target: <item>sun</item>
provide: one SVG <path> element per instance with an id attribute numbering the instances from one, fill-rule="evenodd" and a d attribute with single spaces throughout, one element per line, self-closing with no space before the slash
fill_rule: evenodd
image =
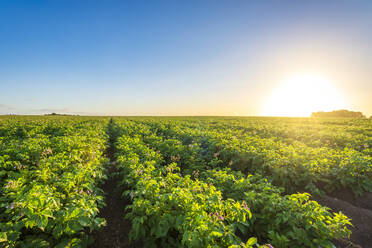
<path id="1" fill-rule="evenodd" d="M 276 89 L 272 93 L 268 98 L 263 107 L 260 115 L 269 116 L 274 116 L 303 117 L 310 116 L 312 112 L 321 111 L 329 111 L 338 109 L 347 108 L 347 104 L 338 90 L 338 89 L 333 86 L 329 80 L 321 76 L 311 75 L 297 75 L 299 76 L 294 76 L 286 80 Z"/>

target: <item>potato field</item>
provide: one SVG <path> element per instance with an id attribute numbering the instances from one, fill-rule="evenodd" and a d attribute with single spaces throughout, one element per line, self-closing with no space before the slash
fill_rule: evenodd
<path id="1" fill-rule="evenodd" d="M 111 117 L 47 116 L 1 116 L 0 124 L 0 247 L 209 247 L 259 247 L 263 248 L 308 247 L 372 247 L 372 119 L 282 118 L 256 117 Z"/>

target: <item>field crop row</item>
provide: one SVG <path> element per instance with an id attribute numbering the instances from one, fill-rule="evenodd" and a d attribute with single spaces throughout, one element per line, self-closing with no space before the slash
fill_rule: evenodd
<path id="1" fill-rule="evenodd" d="M 122 207 L 122 215 L 131 221 L 132 229 L 128 234 L 132 240 L 140 241 L 145 247 L 276 247 L 333 247 L 334 240 L 347 239 L 350 235 L 351 220 L 342 213 L 336 213 L 312 200 L 310 194 L 321 194 L 345 189 L 353 191 L 356 196 L 372 191 L 372 160 L 371 155 L 372 125 L 371 120 L 323 119 L 198 117 L 176 118 L 129 117 L 125 118 L 72 117 L 0 117 L 0 247 L 87 247 L 91 242 L 91 232 L 105 226 L 105 219 L 98 215 L 105 202 L 102 184 L 109 177 L 107 167 L 114 165 L 121 182 L 117 187 L 130 204 Z M 110 166 L 106 153 L 109 146 L 112 154 Z"/>
<path id="2" fill-rule="evenodd" d="M 346 226 L 350 223 L 346 216 L 339 214 L 332 214 L 315 202 L 309 200 L 309 194 L 295 194 L 282 196 L 282 191 L 269 183 L 259 175 L 251 175 L 245 176 L 239 172 L 235 172 L 228 168 L 208 169 L 208 161 L 204 157 L 202 145 L 195 142 L 184 144 L 181 140 L 155 134 L 149 125 L 124 121 L 121 125 L 122 135 L 117 144 L 118 150 L 118 161 L 123 170 L 123 182 L 130 188 L 126 193 L 134 200 L 127 217 L 132 220 L 134 228 L 132 232 L 132 238 L 146 240 L 148 244 L 157 244 L 161 246 L 178 247 L 182 245 L 188 247 L 254 247 L 267 243 L 262 246 L 287 247 L 330 247 L 332 239 L 346 237 L 349 233 Z"/>
<path id="3" fill-rule="evenodd" d="M 372 192 L 372 159 L 370 155 L 348 147 L 336 149 L 329 147 L 312 147 L 300 142 L 289 145 L 277 138 L 264 138 L 247 133 L 241 134 L 234 131 L 233 122 L 231 130 L 227 128 L 220 130 L 208 121 L 190 120 L 165 120 L 159 121 L 143 120 L 145 121 L 135 120 L 150 125 L 152 131 L 167 137 L 179 137 L 186 142 L 196 141 L 203 144 L 204 152 L 215 157 L 209 161 L 212 168 L 216 166 L 228 166 L 239 171 L 254 173 L 260 173 L 270 178 L 275 185 L 282 186 L 289 192 L 294 192 L 298 190 L 303 190 L 318 194 L 325 191 L 330 192 L 341 189 L 350 189 L 357 195 L 361 195 L 365 192 Z"/>
<path id="4" fill-rule="evenodd" d="M 87 121 L 79 119 L 68 120 L 54 119 L 46 119 L 36 120 L 24 119 L 15 121 L 2 122 L 0 129 L 0 210 L 0 243 L 2 247 L 79 247 L 86 246 L 88 242 L 85 232 L 97 229 L 104 223 L 103 219 L 97 217 L 99 208 L 103 203 L 102 191 L 96 186 L 104 176 L 103 172 L 105 161 L 102 155 L 105 148 L 106 137 L 105 132 L 105 122 L 98 120 Z"/>

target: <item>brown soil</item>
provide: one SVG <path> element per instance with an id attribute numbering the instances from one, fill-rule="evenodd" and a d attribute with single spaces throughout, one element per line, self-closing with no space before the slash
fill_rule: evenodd
<path id="1" fill-rule="evenodd" d="M 336 241 L 335 243 L 337 247 L 341 248 L 345 248 L 360 247 L 365 248 L 372 247 L 372 211 L 368 209 L 353 205 L 353 204 L 347 201 L 341 200 L 337 198 L 329 196 L 324 196 L 324 197 L 316 199 L 319 203 L 330 208 L 335 212 L 342 212 L 352 220 L 353 227 L 351 228 L 352 234 L 349 240 Z M 364 202 L 367 207 L 369 203 L 365 200 L 356 200 L 355 197 L 353 202 L 358 203 Z M 343 195 L 350 199 L 350 195 Z"/>
<path id="2" fill-rule="evenodd" d="M 368 192 L 370 193 L 366 193 L 362 196 L 357 199 L 357 205 L 364 208 L 368 209 L 372 211 L 372 193 Z"/>
<path id="3" fill-rule="evenodd" d="M 329 196 L 348 202 L 355 206 L 367 209 L 372 210 L 372 193 L 368 192 L 359 197 L 355 197 L 355 195 L 351 190 L 347 189 L 343 189 L 341 190 L 337 190 L 333 192 L 328 194 Z"/>
<path id="4" fill-rule="evenodd" d="M 119 186 L 120 184 L 120 177 L 117 172 L 114 155 L 114 144 L 115 140 L 111 136 L 109 146 L 106 153 L 110 160 L 110 167 L 107 172 L 108 178 L 102 187 L 105 193 L 105 198 L 106 206 L 102 208 L 98 216 L 106 219 L 107 224 L 105 227 L 98 231 L 93 232 L 92 237 L 94 241 L 90 248 L 116 248 L 139 247 L 143 247 L 138 243 L 132 241 L 130 243 L 128 235 L 131 229 L 131 221 L 124 219 L 125 213 L 125 208 L 130 202 L 126 199 L 122 197 L 121 192 L 123 192 L 123 188 Z"/>
<path id="5" fill-rule="evenodd" d="M 117 187 L 119 182 L 117 176 L 111 176 L 111 175 L 115 174 L 115 168 L 113 164 L 108 172 L 110 176 L 108 179 L 102 187 L 106 194 L 105 199 L 107 205 L 101 210 L 99 216 L 106 219 L 107 225 L 101 230 L 94 232 L 93 235 L 94 243 L 89 247 L 94 248 L 102 248 L 109 247 L 113 248 L 126 247 L 136 247 L 129 244 L 128 234 L 131 229 L 131 225 L 130 221 L 124 219 L 125 211 L 125 207 L 128 203 L 123 197 L 122 199 L 120 192 L 121 190 Z"/>

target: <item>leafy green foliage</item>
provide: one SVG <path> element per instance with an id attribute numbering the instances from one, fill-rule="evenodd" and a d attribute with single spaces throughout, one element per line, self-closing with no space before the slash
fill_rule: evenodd
<path id="1" fill-rule="evenodd" d="M 102 192 L 96 185 L 104 178 L 103 167 L 106 160 L 102 155 L 107 137 L 104 131 L 106 125 L 105 121 L 97 120 L 74 119 L 42 118 L 36 120 L 26 118 L 1 124 L 2 135 L 0 145 L 0 242 L 1 247 L 80 247 L 88 245 L 88 239 L 85 233 L 98 228 L 104 224 L 104 220 L 97 217 L 99 206 L 103 204 Z"/>
<path id="2" fill-rule="evenodd" d="M 349 236 L 350 220 L 341 213 L 332 213 L 326 208 L 311 200 L 308 193 L 291 194 L 300 189 L 319 194 L 345 188 L 351 189 L 358 195 L 372 191 L 372 136 L 371 121 L 366 119 L 227 118 L 139 118 L 116 118 L 108 122 L 107 118 L 62 117 L 50 116 L 46 117 L 0 117 L 0 247 L 86 247 L 90 241 L 88 233 L 103 226 L 106 220 L 98 217 L 99 208 L 103 206 L 103 192 L 97 185 L 106 178 L 104 169 L 107 160 L 102 154 L 108 142 L 116 141 L 114 151 L 122 180 L 123 196 L 132 199 L 125 216 L 132 221 L 131 239 L 142 240 L 147 247 L 277 247 L 332 247 L 332 240 Z"/>
<path id="3" fill-rule="evenodd" d="M 162 157 L 143 143 L 138 137 L 132 138 L 123 135 L 118 141 L 118 162 L 122 168 L 124 183 L 131 186 L 131 190 L 125 193 L 133 199 L 133 204 L 129 206 L 130 212 L 126 217 L 132 220 L 133 228 L 131 234 L 132 238 L 144 240 L 145 244 L 149 246 L 156 244 L 163 247 L 178 247 L 182 246 L 191 247 L 223 247 L 241 243 L 240 239 L 234 234 L 238 223 L 247 224 L 246 220 L 251 216 L 251 212 L 233 199 L 223 200 L 221 193 L 214 187 L 200 181 L 192 180 L 189 175 L 184 177 L 179 174 L 180 169 L 175 162 L 162 167 Z"/>
<path id="4" fill-rule="evenodd" d="M 357 195 L 361 195 L 365 192 L 372 192 L 372 157 L 371 148 L 372 144 L 371 121 L 367 119 L 363 120 L 332 120 L 322 121 L 311 119 L 255 118 L 229 120 L 217 119 L 178 119 L 174 120 L 162 119 L 158 121 L 137 119 L 133 121 L 148 125 L 152 131 L 163 137 L 180 139 L 184 144 L 199 143 L 204 157 L 211 167 L 228 167 L 248 173 L 260 173 L 270 178 L 275 185 L 282 186 L 290 193 L 302 188 L 319 195 L 325 191 L 330 192 L 344 188 L 350 188 Z"/>
<path id="5" fill-rule="evenodd" d="M 150 121 L 126 120 L 119 122 L 125 132 L 133 136 L 124 135 L 117 141 L 118 160 L 122 169 L 123 181 L 130 189 L 125 194 L 132 198 L 133 203 L 129 208 L 130 212 L 127 216 L 134 224 L 131 238 L 146 240 L 149 247 L 153 244 L 160 246 L 171 246 L 202 247 L 214 244 L 218 247 L 250 247 L 259 246 L 259 243 L 270 243 L 277 247 L 331 247 L 333 239 L 346 237 L 351 234 L 347 227 L 352 224 L 344 214 L 331 214 L 328 209 L 309 199 L 309 194 L 295 194 L 283 196 L 283 190 L 274 186 L 258 174 L 246 177 L 240 172 L 225 168 L 237 162 L 233 160 L 239 153 L 229 157 L 226 164 L 224 151 L 220 146 L 221 141 L 214 137 L 208 137 L 206 131 L 199 126 L 191 128 L 187 126 L 195 124 L 186 121 L 181 123 L 167 120 L 163 122 L 151 120 Z M 244 220 L 237 218 L 229 220 L 229 229 L 215 231 L 214 226 L 206 223 L 206 214 L 194 213 L 196 209 L 210 214 L 209 206 L 214 206 L 210 199 L 217 195 L 218 202 L 223 202 L 223 207 L 210 217 L 222 218 L 225 225 L 228 218 L 220 213 L 226 213 L 232 209 L 237 212 L 249 211 Z M 186 217 L 183 221 L 191 230 L 182 228 L 172 220 L 191 215 L 194 220 L 190 223 Z M 183 235 L 191 233 L 195 234 L 187 237 L 197 237 L 198 243 L 186 243 Z M 217 242 L 200 232 L 200 227 L 207 227 L 209 233 L 218 238 Z M 134 122 L 136 122 L 134 133 L 130 130 Z M 260 158 L 256 159 L 257 166 L 263 162 Z M 234 204 L 240 205 L 240 208 L 233 209 Z M 222 169 L 212 169 L 217 166 Z M 207 191 L 204 186 L 210 187 Z M 224 206 L 230 206 L 225 210 Z"/>

